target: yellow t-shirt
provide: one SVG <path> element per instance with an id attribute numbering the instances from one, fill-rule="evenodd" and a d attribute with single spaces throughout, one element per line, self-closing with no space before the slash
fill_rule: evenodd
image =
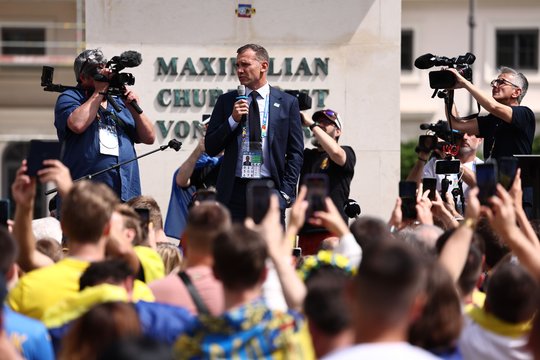
<path id="1" fill-rule="evenodd" d="M 24 275 L 10 292 L 8 296 L 7 303 L 13 310 L 42 321 L 46 310 L 65 300 L 69 300 L 79 295 L 79 281 L 81 276 L 90 264 L 90 262 L 78 259 L 72 257 L 68 257 L 53 265 L 34 270 Z M 134 282 L 133 299 L 138 300 L 153 301 L 154 297 L 147 285 L 137 280 Z"/>
<path id="2" fill-rule="evenodd" d="M 7 301 L 8 305 L 15 311 L 36 319 L 41 320 L 46 309 L 56 304 L 61 301 L 75 296 L 79 291 L 79 279 L 90 263 L 86 261 L 68 257 L 53 265 L 34 270 L 24 275 L 10 292 Z"/>
<path id="3" fill-rule="evenodd" d="M 118 301 L 123 302 L 133 301 L 134 302 L 141 300 L 152 303 L 155 299 L 151 291 L 146 284 L 136 279 L 134 283 L 133 293 L 130 297 L 123 287 L 106 283 L 94 286 L 88 287 L 74 296 L 66 300 L 61 301 L 44 312 L 43 323 L 49 328 L 53 328 L 61 326 L 77 318 L 96 305 L 101 303 Z"/>
<path id="4" fill-rule="evenodd" d="M 147 284 L 155 280 L 162 279 L 165 275 L 165 271 L 163 261 L 161 257 L 158 252 L 151 248 L 146 246 L 135 246 L 134 250 L 141 264 L 143 270 L 145 279 L 144 280 Z"/>

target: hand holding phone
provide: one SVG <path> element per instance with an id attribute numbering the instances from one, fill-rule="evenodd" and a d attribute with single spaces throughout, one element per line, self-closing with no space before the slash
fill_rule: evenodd
<path id="1" fill-rule="evenodd" d="M 498 181 L 507 191 L 511 188 L 515 178 L 518 166 L 518 159 L 514 157 L 502 157 L 497 160 L 498 176 Z"/>
<path id="2" fill-rule="evenodd" d="M 306 199 L 308 203 L 308 207 L 306 213 L 306 220 L 313 216 L 313 213 L 317 211 L 326 211 L 325 199 L 328 195 L 328 176 L 325 174 L 307 174 L 304 179 L 304 183 L 307 189 Z"/>
<path id="3" fill-rule="evenodd" d="M 260 224 L 268 211 L 270 204 L 270 198 L 274 188 L 274 182 L 271 180 L 253 180 L 248 183 L 246 191 L 247 191 L 246 197 L 247 205 L 247 216 L 252 218 L 256 224 Z"/>
<path id="4" fill-rule="evenodd" d="M 402 205 L 401 203 L 402 217 L 405 220 L 413 220 L 417 218 L 416 201 L 416 188 L 417 184 L 413 181 L 400 181 L 399 186 L 399 195 L 401 199 Z"/>
<path id="5" fill-rule="evenodd" d="M 43 164 L 43 161 L 49 159 L 58 159 L 60 155 L 61 146 L 58 141 L 53 141 L 31 140 L 30 143 L 30 149 L 27 158 L 27 175 L 33 177 L 37 176 L 37 172 L 45 167 Z"/>
<path id="6" fill-rule="evenodd" d="M 432 201 L 436 200 L 436 191 L 437 179 L 435 178 L 423 178 L 422 181 L 423 187 L 423 191 L 430 190 L 429 195 L 428 193 L 428 198 Z"/>
<path id="7" fill-rule="evenodd" d="M 497 167 L 495 163 L 485 163 L 483 164 L 476 164 L 476 173 L 477 185 L 479 189 L 478 197 L 482 205 L 489 205 L 488 199 L 496 194 L 497 176 Z"/>

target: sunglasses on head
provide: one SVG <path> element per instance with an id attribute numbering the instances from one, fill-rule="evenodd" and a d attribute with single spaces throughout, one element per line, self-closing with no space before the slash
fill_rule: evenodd
<path id="1" fill-rule="evenodd" d="M 337 119 L 337 113 L 334 111 L 330 109 L 325 109 L 327 110 L 323 110 L 323 113 L 328 116 L 335 119 L 336 117 Z"/>

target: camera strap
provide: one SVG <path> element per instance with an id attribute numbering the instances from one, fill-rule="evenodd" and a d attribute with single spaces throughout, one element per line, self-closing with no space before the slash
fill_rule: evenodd
<path id="1" fill-rule="evenodd" d="M 210 315 L 210 312 L 199 293 L 192 282 L 188 274 L 184 271 L 179 271 L 178 275 L 181 279 L 186 287 L 198 311 L 198 315 Z"/>
<path id="2" fill-rule="evenodd" d="M 452 108 L 454 104 L 454 95 L 453 91 L 449 91 L 446 96 L 444 101 L 447 109 L 447 114 L 452 114 Z M 463 117 L 455 117 L 456 120 L 470 120 L 478 117 L 478 116 L 480 112 L 481 108 L 480 104 L 476 100 L 477 106 L 477 112 Z M 450 128 L 452 131 L 451 124 L 449 122 Z"/>
<path id="3" fill-rule="evenodd" d="M 447 114 L 451 117 L 453 117 L 452 113 L 452 109 L 454 104 L 454 92 L 455 91 L 451 90 L 450 91 L 449 90 L 444 98 L 444 101 L 446 106 L 446 110 Z M 477 113 L 475 113 L 462 117 L 456 116 L 458 117 L 454 117 L 455 120 L 469 120 L 477 118 L 480 112 L 480 104 L 476 100 L 477 106 Z M 455 143 L 454 139 L 454 135 L 452 125 L 452 121 L 448 121 L 448 126 L 449 124 L 452 140 L 452 142 Z"/>

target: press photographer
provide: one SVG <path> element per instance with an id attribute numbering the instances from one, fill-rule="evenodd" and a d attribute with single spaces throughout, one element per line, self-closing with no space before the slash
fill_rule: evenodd
<path id="1" fill-rule="evenodd" d="M 74 70 L 77 83 L 76 87 L 64 87 L 52 84 L 52 71 L 49 78 L 45 71 L 41 81 L 46 90 L 58 92 L 58 88 L 65 89 L 57 100 L 55 108 L 55 122 L 58 138 L 63 147 L 61 160 L 70 170 L 72 178 L 76 179 L 102 170 L 136 157 L 134 143 L 154 144 L 155 134 L 152 122 L 138 106 L 139 96 L 125 85 L 134 85 L 134 76 L 127 73 L 119 73 L 122 69 L 139 65 L 141 61 L 140 54 L 133 52 L 126 52 L 108 62 L 100 49 L 88 49 L 79 54 L 74 62 Z M 126 201 L 141 194 L 138 161 L 132 161 L 116 169 L 104 172 L 92 179 L 109 185 L 122 200 Z"/>
<path id="2" fill-rule="evenodd" d="M 446 197 L 451 196 L 454 204 L 456 213 L 464 214 L 465 202 L 469 189 L 476 185 L 476 177 L 474 171 L 475 165 L 483 162 L 475 155 L 482 139 L 475 136 L 450 129 L 448 122 L 440 120 L 434 124 L 421 124 L 420 129 L 427 130 L 428 134 L 419 136 L 419 143 L 416 149 L 417 159 L 407 178 L 408 181 L 423 182 L 425 191 L 430 181 L 424 179 L 436 179 L 436 191 L 440 192 L 443 200 L 450 200 Z M 435 197 L 434 193 L 429 195 Z"/>
<path id="3" fill-rule="evenodd" d="M 486 94 L 472 83 L 472 71 L 469 66 L 474 62 L 474 55 L 468 54 L 452 59 L 426 54 L 416 59 L 415 66 L 421 69 L 426 69 L 432 66 L 448 66 L 448 68 L 441 71 L 430 72 L 430 87 L 437 89 L 447 89 L 447 116 L 453 127 L 465 133 L 477 135 L 484 138 L 484 159 L 492 158 L 497 159 L 518 154 L 531 154 L 535 130 L 535 117 L 533 112 L 527 107 L 520 105 L 528 89 L 528 81 L 524 75 L 509 67 L 501 67 L 497 78 L 490 82 L 492 89 L 491 96 Z M 453 95 L 454 89 L 462 89 L 466 89 L 489 114 L 485 116 L 471 115 L 461 119 L 453 102 Z"/>
<path id="4" fill-rule="evenodd" d="M 492 92 L 491 96 L 484 93 L 477 87 L 454 70 L 450 69 L 455 75 L 457 80 L 454 89 L 465 88 L 489 114 L 485 116 L 480 116 L 464 121 L 459 118 L 457 110 L 454 105 L 451 114 L 447 114 L 454 127 L 465 132 L 478 135 L 484 138 L 484 157 L 498 159 L 505 156 L 511 156 L 517 154 L 531 154 L 535 130 L 535 117 L 531 109 L 520 104 L 528 89 L 528 82 L 524 75 L 510 68 L 502 67 L 496 80 L 491 81 Z"/>

